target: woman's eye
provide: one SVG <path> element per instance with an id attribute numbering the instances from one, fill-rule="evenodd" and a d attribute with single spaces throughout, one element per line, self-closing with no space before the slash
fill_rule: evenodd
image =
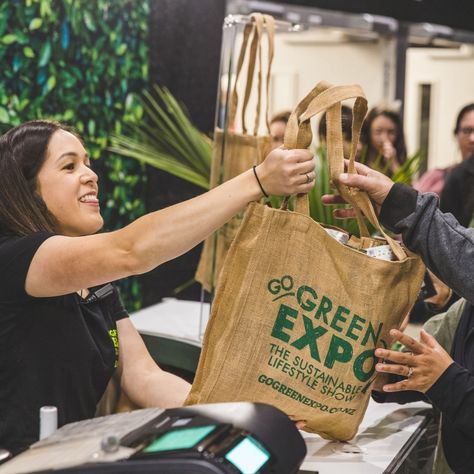
<path id="1" fill-rule="evenodd" d="M 63 168 L 63 169 L 68 170 L 73 170 L 74 168 L 74 163 L 71 162 L 71 163 L 66 164 Z"/>

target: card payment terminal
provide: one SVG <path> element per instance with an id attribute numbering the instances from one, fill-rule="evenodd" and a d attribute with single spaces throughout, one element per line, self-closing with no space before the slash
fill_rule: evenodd
<path id="1" fill-rule="evenodd" d="M 63 426 L 51 436 L 36 443 L 26 451 L 0 467 L 0 474 L 45 473 L 63 474 L 82 473 L 88 474 L 127 473 L 245 474 L 268 473 L 287 474 L 296 473 L 306 454 L 305 443 L 294 424 L 284 413 L 270 405 L 241 402 L 190 406 L 166 410 L 148 409 L 82 421 Z"/>

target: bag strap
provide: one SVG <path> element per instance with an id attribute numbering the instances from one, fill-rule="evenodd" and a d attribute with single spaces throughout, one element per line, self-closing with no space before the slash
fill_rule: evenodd
<path id="1" fill-rule="evenodd" d="M 230 105 L 229 110 L 229 122 L 231 125 L 235 122 L 236 112 L 237 112 L 238 98 L 237 86 L 240 75 L 246 55 L 249 40 L 251 32 L 253 28 L 253 24 L 249 21 L 244 28 L 242 42 L 239 54 L 234 85 L 231 95 Z"/>
<path id="2" fill-rule="evenodd" d="M 251 93 L 256 62 L 259 60 L 259 67 L 257 77 L 258 81 L 257 86 L 257 100 L 255 126 L 257 130 L 260 116 L 261 93 L 262 75 L 261 40 L 264 20 L 262 13 L 253 13 L 250 17 L 252 22 L 254 23 L 254 33 L 250 49 L 247 78 L 245 90 L 244 99 L 242 110 L 242 130 L 243 134 L 247 134 L 246 120 L 245 120 L 247 108 Z M 254 135 L 256 135 L 256 131 L 254 131 Z"/>
<path id="3" fill-rule="evenodd" d="M 270 128 L 269 105 L 271 71 L 274 55 L 274 45 L 275 27 L 275 23 L 274 19 L 271 15 L 263 14 L 267 33 L 268 49 L 267 78 L 266 76 L 266 109 L 265 116 L 267 131 L 268 135 L 270 135 Z"/>
<path id="4" fill-rule="evenodd" d="M 306 148 L 311 144 L 312 138 L 310 119 L 315 115 L 325 110 L 327 111 L 327 141 L 330 173 L 331 179 L 341 195 L 357 212 L 361 212 L 384 237 L 399 260 L 408 258 L 400 245 L 388 236 L 382 228 L 367 193 L 356 188 L 341 184 L 338 180 L 339 174 L 344 171 L 344 159 L 342 141 L 341 112 L 341 101 L 349 99 L 356 99 L 353 109 L 352 140 L 349 164 L 347 172 L 351 174 L 356 173 L 355 166 L 355 155 L 363 121 L 367 111 L 367 101 L 361 87 L 357 85 L 339 86 L 333 86 L 326 82 L 321 82 L 300 102 L 292 113 L 285 132 L 284 145 L 287 149 L 296 148 Z M 309 215 L 309 206 L 308 195 L 297 195 L 295 209 Z M 364 223 L 365 230 L 360 227 L 361 235 L 367 231 Z M 358 219 L 359 225 L 362 219 Z"/>
<path id="5" fill-rule="evenodd" d="M 267 65 L 265 90 L 266 104 L 266 122 L 268 134 L 270 133 L 269 120 L 269 87 L 271 76 L 271 70 L 274 54 L 274 42 L 275 26 L 273 17 L 269 15 L 263 15 L 260 13 L 254 13 L 250 16 L 250 20 L 245 26 L 243 33 L 243 37 L 237 64 L 236 76 L 231 96 L 229 111 L 229 121 L 232 125 L 235 121 L 239 101 L 238 96 L 238 82 L 241 75 L 246 57 L 247 59 L 247 72 L 245 80 L 245 85 L 242 110 L 241 113 L 243 134 L 247 134 L 246 115 L 247 109 L 251 94 L 255 72 L 255 67 L 258 59 L 257 86 L 257 101 L 253 134 L 257 136 L 259 126 L 263 95 L 262 92 L 262 71 L 263 67 L 262 58 L 262 40 L 263 32 L 267 31 L 268 49 L 268 61 Z"/>
<path id="6" fill-rule="evenodd" d="M 360 86 L 332 86 L 329 82 L 321 81 L 306 97 L 299 111 L 299 116 L 293 120 L 290 129 L 295 126 L 298 121 L 306 124 L 298 129 L 300 135 L 293 138 L 297 142 L 302 143 L 306 142 L 310 145 L 312 138 L 312 133 L 310 125 L 310 118 L 315 115 L 325 110 L 327 111 L 327 143 L 331 180 L 337 185 L 339 174 L 344 171 L 344 161 L 342 141 L 341 112 L 340 102 L 347 99 L 356 98 L 353 110 L 351 154 L 349 172 L 354 172 L 354 161 L 363 121 L 367 111 L 367 102 Z M 365 223 L 359 206 L 353 205 L 361 236 L 369 237 L 370 234 Z M 306 210 L 305 201 L 297 198 L 297 205 L 304 206 L 301 210 Z M 352 204 L 348 197 L 343 197 Z"/>

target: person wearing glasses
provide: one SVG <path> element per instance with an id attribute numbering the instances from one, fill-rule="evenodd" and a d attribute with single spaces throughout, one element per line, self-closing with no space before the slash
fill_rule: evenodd
<path id="1" fill-rule="evenodd" d="M 455 134 L 457 138 L 462 157 L 462 162 L 454 167 L 446 178 L 445 184 L 440 196 L 440 209 L 444 212 L 448 212 L 454 215 L 457 220 L 464 226 L 470 226 L 474 212 L 474 104 L 469 104 L 463 108 L 459 114 L 458 119 L 456 123 Z"/>
<path id="2" fill-rule="evenodd" d="M 407 154 L 401 117 L 397 111 L 381 107 L 375 107 L 369 111 L 362 127 L 360 138 L 360 142 L 359 161 L 380 170 L 391 178 L 400 168 L 407 159 Z"/>
<path id="3" fill-rule="evenodd" d="M 455 125 L 453 133 L 457 143 L 462 162 L 468 159 L 474 152 L 474 134 L 472 133 L 474 129 L 474 103 L 469 103 L 460 110 L 456 118 Z M 422 175 L 420 179 L 413 184 L 413 187 L 420 192 L 432 192 L 436 194 L 441 195 L 447 180 L 452 171 L 456 168 L 455 164 L 445 168 L 435 168 L 428 171 Z M 449 200 L 449 191 L 445 197 Z"/>

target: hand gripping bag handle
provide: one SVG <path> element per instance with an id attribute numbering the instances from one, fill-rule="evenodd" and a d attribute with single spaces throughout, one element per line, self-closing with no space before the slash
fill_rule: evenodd
<path id="1" fill-rule="evenodd" d="M 367 111 L 367 101 L 361 87 L 357 85 L 335 86 L 323 81 L 317 84 L 313 89 L 297 106 L 290 116 L 285 133 L 284 144 L 286 149 L 301 148 L 307 148 L 311 143 L 312 135 L 310 120 L 314 115 L 327 110 L 327 140 L 330 176 L 332 181 L 343 198 L 352 205 L 356 212 L 361 235 L 368 235 L 368 231 L 360 215 L 362 213 L 377 230 L 384 236 L 398 260 L 404 260 L 408 257 L 399 244 L 386 234 L 382 228 L 367 193 L 356 188 L 347 186 L 339 182 L 338 177 L 344 170 L 344 159 L 342 143 L 341 116 L 341 101 L 356 98 L 353 110 L 352 135 L 352 143 L 348 169 L 348 174 L 356 173 L 355 164 L 355 155 L 363 121 Z M 297 211 L 309 215 L 309 203 L 307 195 L 297 195 L 295 207 Z"/>

